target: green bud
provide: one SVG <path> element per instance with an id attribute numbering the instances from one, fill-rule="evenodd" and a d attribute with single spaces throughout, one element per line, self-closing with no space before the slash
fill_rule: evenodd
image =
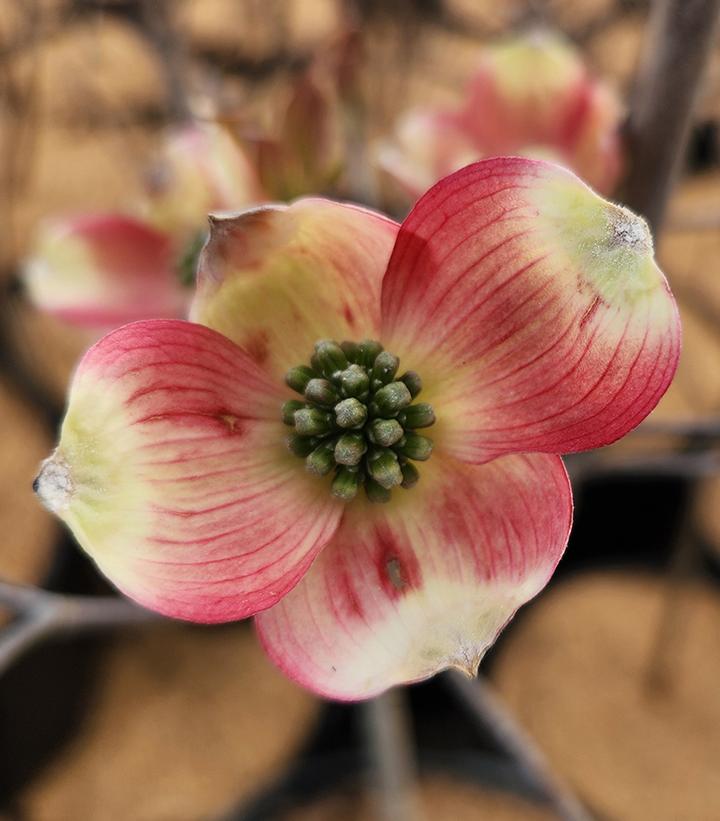
<path id="1" fill-rule="evenodd" d="M 293 390 L 301 394 L 303 394 L 308 383 L 312 378 L 316 376 L 315 372 L 310 367 L 301 365 L 293 368 L 288 371 L 285 377 L 286 384 Z"/>
<path id="2" fill-rule="evenodd" d="M 397 451 L 408 458 L 420 461 L 424 461 L 428 459 L 432 453 L 433 445 L 432 440 L 425 436 L 413 433 L 407 433 L 404 438 L 396 447 Z"/>
<path id="3" fill-rule="evenodd" d="M 351 364 L 348 368 L 341 372 L 339 378 L 341 391 L 345 397 L 361 397 L 367 393 L 369 389 L 369 378 L 365 369 L 356 364 Z"/>
<path id="4" fill-rule="evenodd" d="M 373 340 L 365 340 L 358 344 L 357 363 L 368 368 L 372 367 L 376 358 L 383 350 L 383 346 L 379 343 Z"/>
<path id="5" fill-rule="evenodd" d="M 282 404 L 282 417 L 283 423 L 290 426 L 294 426 L 295 423 L 294 416 L 295 411 L 302 409 L 306 406 L 302 401 L 296 400 L 288 400 Z"/>
<path id="6" fill-rule="evenodd" d="M 347 467 L 340 467 L 332 483 L 331 490 L 333 495 L 345 501 L 350 501 L 356 496 L 360 484 L 361 476 L 360 472 L 357 468 Z"/>
<path id="7" fill-rule="evenodd" d="M 388 490 L 402 483 L 402 475 L 396 454 L 392 451 L 387 449 L 380 449 L 371 454 L 367 461 L 367 465 L 368 471 L 373 479 L 380 485 Z"/>
<path id="8" fill-rule="evenodd" d="M 357 361 L 358 351 L 358 344 L 354 342 L 350 341 L 343 341 L 339 344 L 349 362 L 353 363 Z"/>
<path id="9" fill-rule="evenodd" d="M 426 403 L 417 403 L 419 404 L 409 406 L 398 414 L 398 420 L 403 427 L 412 429 L 419 428 L 428 427 L 434 424 L 435 420 L 435 415 L 432 406 Z"/>
<path id="10" fill-rule="evenodd" d="M 403 478 L 401 485 L 404 489 L 410 489 L 419 481 L 420 475 L 416 467 L 410 462 L 405 461 L 400 465 Z"/>
<path id="11" fill-rule="evenodd" d="M 334 452 L 333 444 L 326 442 L 316 447 L 306 458 L 306 467 L 308 471 L 318 475 L 325 475 L 331 471 L 335 465 Z"/>
<path id="12" fill-rule="evenodd" d="M 348 466 L 353 466 L 359 464 L 367 448 L 365 440 L 361 434 L 355 433 L 346 433 L 339 437 L 335 445 L 334 452 L 334 458 L 337 463 Z"/>
<path id="13" fill-rule="evenodd" d="M 381 416 L 386 417 L 394 416 L 401 410 L 411 403 L 412 398 L 408 389 L 403 382 L 393 382 L 381 388 L 375 393 L 374 402 Z"/>
<path id="14" fill-rule="evenodd" d="M 404 433 L 403 428 L 397 420 L 393 419 L 384 419 L 378 418 L 373 420 L 369 427 L 369 436 L 372 441 L 384 447 L 389 447 L 397 443 L 402 437 Z"/>
<path id="15" fill-rule="evenodd" d="M 391 495 L 391 491 L 383 487 L 377 482 L 371 478 L 367 478 L 365 484 L 365 491 L 369 501 L 375 503 L 386 503 L 390 501 Z"/>
<path id="16" fill-rule="evenodd" d="M 348 398 L 338 403 L 335 407 L 335 412 L 337 424 L 343 428 L 355 428 L 363 425 L 367 417 L 367 407 L 355 398 Z"/>
<path id="17" fill-rule="evenodd" d="M 413 399 L 422 391 L 422 381 L 419 375 L 413 371 L 407 371 L 398 379 L 406 385 Z"/>
<path id="18" fill-rule="evenodd" d="M 328 433 L 332 430 L 333 422 L 331 414 L 316 408 L 305 408 L 295 411 L 294 417 L 296 432 L 301 435 L 306 436 L 316 436 Z"/>
<path id="19" fill-rule="evenodd" d="M 349 363 L 342 349 L 336 342 L 329 340 L 323 340 L 315 343 L 315 353 L 322 372 L 326 377 L 331 378 L 338 372 L 347 368 Z"/>
<path id="20" fill-rule="evenodd" d="M 372 368 L 371 377 L 371 385 L 376 389 L 383 385 L 390 383 L 393 379 L 399 366 L 399 358 L 386 351 L 382 351 L 376 358 Z"/>
<path id="21" fill-rule="evenodd" d="M 304 394 L 308 401 L 318 404 L 330 407 L 334 406 L 339 399 L 338 393 L 328 380 L 319 378 L 313 378 L 307 384 Z"/>
<path id="22" fill-rule="evenodd" d="M 198 259 L 207 239 L 207 231 L 203 230 L 194 235 L 184 246 L 176 265 L 176 271 L 180 284 L 185 287 L 195 286 Z"/>
<path id="23" fill-rule="evenodd" d="M 292 434 L 285 440 L 290 451 L 295 455 L 303 458 L 308 456 L 316 446 L 316 442 L 312 439 L 308 437 L 303 437 L 296 434 Z"/>

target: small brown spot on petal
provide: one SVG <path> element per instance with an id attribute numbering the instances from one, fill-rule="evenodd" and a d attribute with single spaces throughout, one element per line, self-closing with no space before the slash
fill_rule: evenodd
<path id="1" fill-rule="evenodd" d="M 238 417 L 230 413 L 220 413 L 218 417 L 227 427 L 229 432 L 232 434 L 238 434 L 242 432 L 240 420 Z"/>
<path id="2" fill-rule="evenodd" d="M 403 570 L 400 561 L 397 557 L 390 557 L 386 563 L 386 567 L 389 580 L 395 590 L 401 591 L 408 585 L 403 575 Z"/>

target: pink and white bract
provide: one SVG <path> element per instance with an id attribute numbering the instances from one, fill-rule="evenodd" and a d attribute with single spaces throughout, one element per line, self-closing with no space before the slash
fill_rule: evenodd
<path id="1" fill-rule="evenodd" d="M 53 219 L 45 222 L 39 227 L 32 256 L 25 263 L 24 280 L 31 301 L 46 312 L 74 325 L 98 329 L 109 329 L 137 319 L 157 317 L 180 317 L 186 313 L 188 299 L 175 271 L 175 254 L 171 238 L 143 221 L 120 213 L 91 213 Z"/>
<path id="2" fill-rule="evenodd" d="M 62 518 L 108 578 L 131 598 L 166 615 L 201 622 L 222 622 L 254 615 L 261 640 L 271 658 L 294 680 L 327 697 L 358 700 L 454 666 L 473 675 L 484 653 L 518 608 L 545 587 L 566 546 L 573 512 L 570 486 L 559 454 L 606 445 L 636 426 L 656 404 L 674 377 L 681 334 L 675 302 L 653 258 L 651 238 L 642 219 L 600 198 L 567 170 L 547 162 L 503 157 L 471 165 L 439 182 L 421 198 L 402 225 L 356 206 L 312 198 L 216 219 L 203 255 L 191 322 L 160 320 L 130 324 L 104 337 L 85 355 L 76 373 L 58 448 L 42 467 L 36 486 L 42 501 Z M 282 375 L 310 355 L 317 339 L 377 339 L 423 379 L 423 397 L 435 408 L 434 451 L 412 489 L 395 488 L 389 504 L 373 504 L 361 495 L 347 504 L 330 494 L 330 477 L 312 475 L 288 448 L 279 408 L 290 395 Z"/>
<path id="3" fill-rule="evenodd" d="M 484 49 L 459 110 L 419 109 L 410 111 L 399 120 L 394 142 L 383 143 L 378 152 L 379 163 L 411 196 L 416 197 L 443 176 L 477 159 L 498 155 L 517 154 L 556 161 L 571 169 L 597 190 L 607 194 L 613 190 L 621 169 L 620 131 L 622 108 L 611 88 L 591 76 L 579 52 L 560 36 L 542 31 L 501 41 Z"/>

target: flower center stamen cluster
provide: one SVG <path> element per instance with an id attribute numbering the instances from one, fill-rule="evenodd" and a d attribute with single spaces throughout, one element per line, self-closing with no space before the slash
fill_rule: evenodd
<path id="1" fill-rule="evenodd" d="M 295 429 L 288 439 L 289 450 L 305 460 L 307 470 L 321 476 L 333 473 L 332 494 L 345 501 L 353 500 L 362 486 L 369 500 L 375 502 L 388 502 L 394 487 L 411 488 L 418 482 L 419 473 L 413 462 L 427 460 L 432 453 L 433 441 L 415 431 L 432 425 L 436 421 L 433 409 L 428 403 L 413 403 L 423 387 L 417 372 L 409 371 L 398 377 L 399 359 L 387 351 L 377 341 L 367 340 L 358 343 L 323 340 L 316 343 L 310 364 L 294 367 L 286 374 L 286 384 L 304 398 L 285 402 L 282 409 L 283 422 Z"/>

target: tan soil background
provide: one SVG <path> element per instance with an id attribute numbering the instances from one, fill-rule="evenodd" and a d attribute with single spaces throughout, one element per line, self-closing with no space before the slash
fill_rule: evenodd
<path id="1" fill-rule="evenodd" d="M 720 606 L 715 589 L 693 586 L 684 597 L 683 641 L 677 646 L 677 678 L 671 693 L 651 699 L 642 688 L 643 669 L 657 628 L 664 587 L 657 580 L 603 575 L 551 588 L 502 653 L 496 676 L 498 686 L 558 769 L 603 817 L 619 821 L 715 821 L 720 818 Z M 317 710 L 316 702 L 275 673 L 246 629 L 200 630 L 167 627 L 129 634 L 108 646 L 89 717 L 65 752 L 30 786 L 20 802 L 28 821 L 113 821 L 199 821 L 219 813 L 275 775 L 302 740 Z M 9 272 L 28 247 L 35 223 L 44 215 L 83 209 L 120 208 L 140 196 L 142 174 L 160 143 L 166 90 L 161 60 L 136 29 L 106 11 L 81 15 L 65 0 L 41 0 L 32 27 L 19 0 L 0 0 L 0 158 L 0 211 L 3 270 Z M 333 0 L 179 0 L 171 5 L 190 94 L 209 91 L 225 105 L 236 105 L 269 124 L 288 92 L 287 55 L 306 55 L 332 41 L 341 19 L 340 3 Z M 685 337 L 680 373 L 654 417 L 662 419 L 700 418 L 720 411 L 720 171 L 682 180 L 658 254 L 681 303 Z M 450 0 L 444 25 L 378 21 L 367 38 L 367 67 L 363 81 L 371 135 L 382 134 L 398 111 L 396 102 L 440 102 L 458 98 L 480 41 L 528 19 L 530 5 L 518 0 Z M 8 386 L 0 383 L 0 577 L 21 582 L 41 582 L 48 570 L 56 526 L 35 502 L 29 488 L 39 462 L 51 445 L 49 432 Z M 592 65 L 627 93 L 638 62 L 647 15 L 610 0 L 548 0 L 545 15 L 581 43 Z M 91 338 L 25 309 L 6 319 L 48 391 L 61 400 L 73 364 Z M 513 799 L 442 779 L 421 784 L 420 799 L 428 819 L 538 821 L 553 816 Z M 372 818 L 371 803 L 356 796 L 337 796 L 288 816 L 288 821 Z M 702 483 L 694 520 L 710 546 L 720 552 L 720 480 Z M 701 96 L 698 117 L 704 121 L 720 119 L 720 54 L 717 50 Z M 278 70 L 235 75 L 219 70 L 240 60 L 256 65 L 278 60 Z"/>

